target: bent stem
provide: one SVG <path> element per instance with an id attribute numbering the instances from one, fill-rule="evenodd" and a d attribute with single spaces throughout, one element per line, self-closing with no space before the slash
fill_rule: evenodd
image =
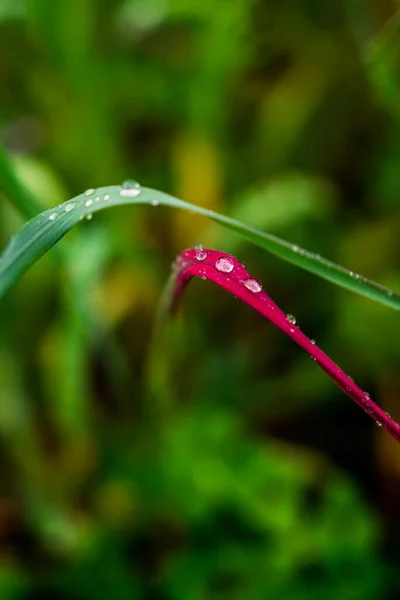
<path id="1" fill-rule="evenodd" d="M 280 329 L 308 353 L 311 357 L 347 395 L 351 397 L 378 425 L 384 427 L 393 438 L 400 442 L 400 426 L 370 398 L 369 394 L 356 385 L 351 378 L 347 375 L 310 339 L 296 326 L 294 318 L 286 314 L 279 308 L 262 288 L 261 283 L 252 277 L 242 264 L 231 255 L 215 250 L 194 248 L 183 251 L 177 258 L 175 265 L 175 272 L 169 292 L 169 306 L 163 305 L 163 314 L 167 307 L 169 312 L 174 310 L 185 287 L 190 280 L 196 276 L 213 282 L 254 309 Z"/>

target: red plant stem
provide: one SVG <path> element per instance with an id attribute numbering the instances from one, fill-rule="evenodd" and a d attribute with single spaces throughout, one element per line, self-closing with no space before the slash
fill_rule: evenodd
<path id="1" fill-rule="evenodd" d="M 371 399 L 369 395 L 356 385 L 351 378 L 347 375 L 312 341 L 294 324 L 293 320 L 289 317 L 279 308 L 262 288 L 261 283 L 251 277 L 245 267 L 232 256 L 219 251 L 207 249 L 189 249 L 184 251 L 179 255 L 175 264 L 176 269 L 172 292 L 172 308 L 174 308 L 186 284 L 195 276 L 211 281 L 247 304 L 257 311 L 285 333 L 307 352 L 343 391 L 355 401 L 379 426 L 383 426 L 393 438 L 400 442 L 400 426 Z"/>

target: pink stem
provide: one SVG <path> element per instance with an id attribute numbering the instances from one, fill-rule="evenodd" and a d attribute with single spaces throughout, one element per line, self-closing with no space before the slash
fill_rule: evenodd
<path id="1" fill-rule="evenodd" d="M 342 390 L 354 400 L 379 426 L 383 426 L 393 438 L 400 442 L 400 426 L 371 399 L 369 395 L 360 388 L 312 341 L 294 324 L 293 320 L 289 317 L 277 306 L 263 289 L 260 282 L 252 277 L 241 263 L 232 256 L 219 251 L 207 249 L 189 249 L 184 251 L 179 255 L 175 264 L 176 272 L 172 292 L 172 302 L 175 306 L 186 284 L 195 276 L 214 282 L 225 290 L 249 305 L 283 331 L 308 353 Z"/>

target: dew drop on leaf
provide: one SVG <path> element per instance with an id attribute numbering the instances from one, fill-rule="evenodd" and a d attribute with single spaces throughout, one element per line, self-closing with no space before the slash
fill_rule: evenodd
<path id="1" fill-rule="evenodd" d="M 54 212 L 53 213 L 49 215 L 49 219 L 50 221 L 54 221 L 56 220 L 58 215 L 56 214 L 58 213 Z"/>
<path id="2" fill-rule="evenodd" d="M 85 196 L 90 196 L 94 194 L 95 190 L 96 189 L 89 188 L 91 189 L 87 189 L 84 193 Z"/>
<path id="3" fill-rule="evenodd" d="M 71 212 L 75 207 L 75 204 L 73 203 L 69 203 L 65 205 L 64 210 L 67 213 Z"/>
<path id="4" fill-rule="evenodd" d="M 140 185 L 137 181 L 133 180 L 127 180 L 121 185 L 120 190 L 120 195 L 124 197 L 135 197 L 139 195 L 141 190 Z"/>
<path id="5" fill-rule="evenodd" d="M 94 200 L 90 199 L 86 201 L 85 204 L 86 207 L 90 207 L 93 203 L 93 201 Z"/>

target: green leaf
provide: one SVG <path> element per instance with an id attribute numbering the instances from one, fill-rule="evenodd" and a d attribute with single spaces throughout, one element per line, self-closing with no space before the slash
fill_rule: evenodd
<path id="1" fill-rule="evenodd" d="M 12 161 L 1 145 L 0 148 L 0 177 L 1 187 L 4 192 L 12 201 L 14 205 L 25 217 L 30 218 L 34 217 L 42 208 L 36 201 L 35 197 L 30 192 L 23 184 L 17 174 Z"/>
<path id="2" fill-rule="evenodd" d="M 119 186 L 110 186 L 88 191 L 52 209 L 45 211 L 27 223 L 19 233 L 13 237 L 0 258 L 0 298 L 4 295 L 25 271 L 75 225 L 84 218 L 106 208 L 124 205 L 148 205 L 155 206 L 162 205 L 187 210 L 194 214 L 205 216 L 238 233 L 250 241 L 285 260 L 331 282 L 395 309 L 400 309 L 400 296 L 392 291 L 364 278 L 313 253 L 307 251 L 279 238 L 212 211 L 183 201 L 162 192 L 147 188 L 136 188 L 127 186 L 125 190 Z"/>

